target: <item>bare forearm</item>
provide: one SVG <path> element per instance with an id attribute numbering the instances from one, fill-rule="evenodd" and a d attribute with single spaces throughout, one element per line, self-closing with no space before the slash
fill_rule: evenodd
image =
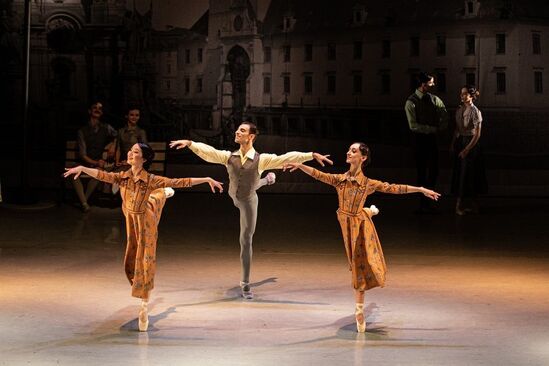
<path id="1" fill-rule="evenodd" d="M 473 136 L 473 137 L 469 143 L 465 148 L 465 149 L 470 150 L 477 144 L 480 138 L 480 132 L 475 132 L 475 133 Z"/>
<path id="2" fill-rule="evenodd" d="M 406 191 L 403 193 L 409 193 L 407 194 L 414 193 L 422 193 L 426 190 L 425 189 L 424 187 L 410 186 L 412 185 L 406 185 Z"/>
<path id="3" fill-rule="evenodd" d="M 198 184 L 208 183 L 212 181 L 213 181 L 213 179 L 209 177 L 203 177 L 199 178 L 190 178 L 191 186 L 200 185 Z"/>
<path id="4" fill-rule="evenodd" d="M 314 168 L 311 167 L 303 164 L 299 164 L 299 169 L 306 173 L 307 174 L 311 176 L 313 176 L 313 174 Z"/>
<path id="5" fill-rule="evenodd" d="M 82 172 L 94 178 L 97 178 L 98 174 L 98 170 L 94 168 L 90 168 L 82 166 Z"/>

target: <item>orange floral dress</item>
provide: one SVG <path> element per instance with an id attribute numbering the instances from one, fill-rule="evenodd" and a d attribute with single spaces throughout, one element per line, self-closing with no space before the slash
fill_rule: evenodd
<path id="1" fill-rule="evenodd" d="M 407 185 L 391 184 L 367 178 L 360 170 L 355 176 L 351 176 L 349 172 L 342 174 L 328 174 L 313 168 L 313 177 L 318 180 L 331 185 L 335 187 L 338 195 L 339 205 L 337 216 L 342 231 L 345 248 L 352 276 L 353 287 L 357 290 L 364 291 L 376 287 L 385 285 L 386 265 L 382 249 L 369 209 L 364 209 L 364 204 L 368 195 L 377 191 L 385 193 L 398 194 L 407 193 Z"/>
<path id="2" fill-rule="evenodd" d="M 96 179 L 110 183 L 117 183 L 120 187 L 120 192 L 122 199 L 122 210 L 126 219 L 127 243 L 124 264 L 126 275 L 132 287 L 132 296 L 148 300 L 150 291 L 154 288 L 154 278 L 156 270 L 156 251 L 158 232 L 158 224 L 166 199 L 164 187 L 180 188 L 191 187 L 191 178 L 183 178 L 173 179 L 154 175 L 142 170 L 135 177 L 131 169 L 124 172 L 116 173 L 110 173 L 100 170 Z"/>

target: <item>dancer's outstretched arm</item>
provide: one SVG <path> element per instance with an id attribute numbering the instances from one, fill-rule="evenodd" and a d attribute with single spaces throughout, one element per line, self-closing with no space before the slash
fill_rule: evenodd
<path id="1" fill-rule="evenodd" d="M 205 177 L 201 178 L 189 178 L 191 182 L 191 186 L 192 186 L 200 184 L 207 183 L 209 184 L 212 191 L 214 194 L 216 191 L 216 187 L 219 191 L 219 193 L 223 193 L 223 183 L 217 181 L 209 177 Z"/>
<path id="2" fill-rule="evenodd" d="M 211 146 L 203 143 L 198 142 L 194 142 L 190 140 L 175 140 L 170 142 L 169 147 L 177 149 L 183 149 L 187 147 L 194 153 L 207 162 L 220 164 L 227 165 L 228 160 L 231 155 L 231 151 L 222 150 L 218 150 Z"/>
<path id="3" fill-rule="evenodd" d="M 330 155 L 324 155 L 314 152 L 303 153 L 303 152 L 292 151 L 282 155 L 270 154 L 261 154 L 261 158 L 259 162 L 259 166 L 258 169 L 261 173 L 266 170 L 276 169 L 280 169 L 284 168 L 284 165 L 288 163 L 302 163 L 315 159 L 321 166 L 325 166 L 327 164 L 333 165 L 333 162 L 329 158 Z"/>
<path id="4" fill-rule="evenodd" d="M 168 187 L 177 188 L 183 188 L 205 183 L 209 183 L 212 192 L 216 193 L 216 187 L 221 192 L 223 192 L 222 183 L 215 180 L 209 177 L 195 178 L 168 178 L 154 175 L 152 183 L 155 189 Z M 66 168 L 64 175 L 65 178 L 74 174 L 74 179 L 78 178 L 80 174 L 85 173 L 96 179 L 110 183 L 119 183 L 121 173 L 112 173 L 82 166 L 78 166 L 70 169 Z"/>
<path id="5" fill-rule="evenodd" d="M 392 184 L 372 179 L 368 179 L 368 186 L 372 192 L 376 191 L 384 193 L 395 194 L 399 194 L 420 193 L 431 199 L 436 201 L 441 197 L 440 193 L 434 191 L 423 187 L 419 187 L 410 185 L 398 184 Z"/>
<path id="6" fill-rule="evenodd" d="M 155 189 L 160 188 L 186 188 L 204 183 L 208 183 L 213 193 L 215 193 L 217 188 L 221 194 L 223 191 L 222 183 L 215 180 L 210 177 L 188 178 L 170 178 L 156 175 L 152 175 L 151 184 Z"/>
<path id="7" fill-rule="evenodd" d="M 342 180 L 343 174 L 331 174 L 322 172 L 316 169 L 306 165 L 299 163 L 286 163 L 283 167 L 284 171 L 288 170 L 292 172 L 298 169 L 302 170 L 302 171 L 316 179 L 322 182 L 330 185 L 335 186 Z"/>
<path id="8" fill-rule="evenodd" d="M 78 166 L 71 168 L 65 168 L 65 173 L 63 174 L 66 179 L 69 176 L 74 174 L 75 181 L 82 173 L 84 173 L 96 179 L 108 182 L 108 183 L 112 183 L 116 180 L 115 176 L 119 175 L 119 173 L 112 173 L 104 172 L 108 180 L 98 178 L 99 170 L 94 168 L 90 168 L 82 166 Z"/>

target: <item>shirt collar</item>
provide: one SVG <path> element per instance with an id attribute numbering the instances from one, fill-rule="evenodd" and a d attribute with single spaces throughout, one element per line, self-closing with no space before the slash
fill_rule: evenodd
<path id="1" fill-rule="evenodd" d="M 240 156 L 242 160 L 244 157 L 249 159 L 252 160 L 254 159 L 256 152 L 254 148 L 253 147 L 245 154 L 247 155 L 242 155 L 242 153 L 241 149 L 239 149 L 231 154 L 233 155 Z"/>
<path id="2" fill-rule="evenodd" d="M 140 180 L 144 182 L 146 182 L 149 174 L 146 170 L 142 169 L 135 177 L 131 168 L 121 174 L 121 177 L 124 178 L 130 178 L 134 181 L 136 181 Z"/>
<path id="3" fill-rule="evenodd" d="M 133 126 L 126 125 L 124 128 L 125 131 L 137 131 L 139 127 L 137 125 Z"/>
<path id="4" fill-rule="evenodd" d="M 426 93 L 421 92 L 419 89 L 416 89 L 415 94 L 416 92 L 416 94 L 420 99 L 423 98 L 423 97 Z"/>
<path id="5" fill-rule="evenodd" d="M 348 170 L 345 174 L 343 174 L 341 181 L 343 181 L 347 180 L 351 182 L 355 182 L 355 181 L 360 185 L 364 185 L 366 182 L 367 178 L 363 174 L 361 169 L 359 169 L 357 173 L 353 176 Z"/>
<path id="6" fill-rule="evenodd" d="M 102 124 L 101 120 L 100 122 L 99 120 L 96 125 L 93 125 L 91 121 L 88 121 L 88 125 L 92 130 L 96 132 L 97 131 L 101 128 Z"/>

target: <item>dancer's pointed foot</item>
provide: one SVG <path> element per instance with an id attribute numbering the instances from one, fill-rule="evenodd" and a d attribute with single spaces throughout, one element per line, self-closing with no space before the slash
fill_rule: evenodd
<path id="1" fill-rule="evenodd" d="M 249 300 L 253 299 L 253 294 L 251 290 L 250 285 L 246 283 L 242 284 L 241 285 L 241 296 L 245 299 Z"/>
<path id="2" fill-rule="evenodd" d="M 357 330 L 357 332 L 362 333 L 364 333 L 366 329 L 366 323 L 364 313 L 364 304 L 357 303 L 356 306 L 355 311 L 355 315 Z"/>
<path id="3" fill-rule="evenodd" d="M 166 187 L 168 188 L 164 188 L 165 193 L 166 197 L 167 198 L 168 198 L 172 197 L 175 193 L 175 191 L 170 187 Z"/>
<path id="4" fill-rule="evenodd" d="M 141 305 L 141 308 L 139 314 L 138 323 L 139 331 L 144 332 L 146 332 L 148 328 L 149 323 L 148 314 L 147 302 L 143 301 Z"/>

